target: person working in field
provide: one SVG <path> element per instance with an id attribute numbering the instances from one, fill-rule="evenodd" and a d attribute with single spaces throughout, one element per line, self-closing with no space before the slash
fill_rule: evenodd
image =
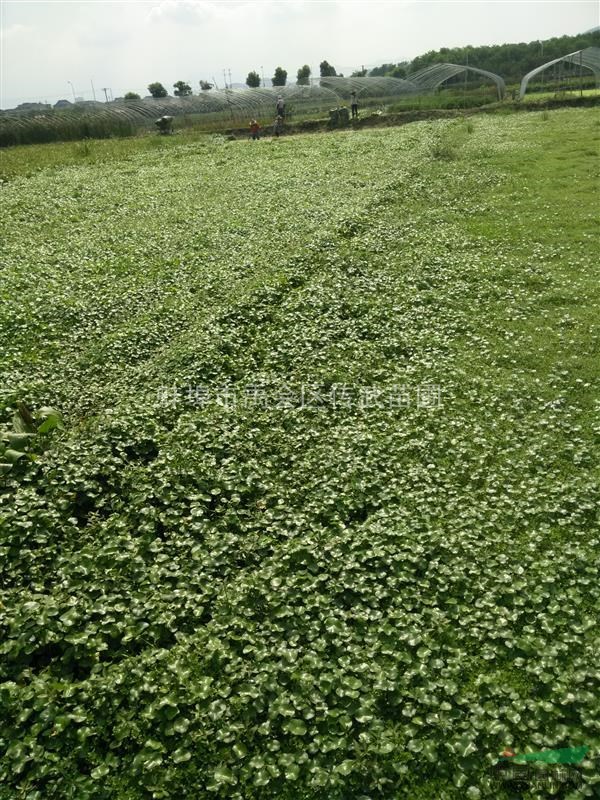
<path id="1" fill-rule="evenodd" d="M 273 130 L 273 135 L 278 138 L 283 131 L 283 116 L 278 115 L 274 123 Z"/>
<path id="2" fill-rule="evenodd" d="M 282 96 L 278 96 L 277 101 L 276 107 L 277 115 L 278 116 L 282 118 L 284 117 L 284 101 Z"/>
<path id="3" fill-rule="evenodd" d="M 260 126 L 256 119 L 253 119 L 250 123 L 250 133 L 252 140 L 258 140 L 260 137 Z"/>
<path id="4" fill-rule="evenodd" d="M 358 108 L 357 93 L 353 90 L 351 93 L 351 111 L 352 119 L 358 119 Z"/>

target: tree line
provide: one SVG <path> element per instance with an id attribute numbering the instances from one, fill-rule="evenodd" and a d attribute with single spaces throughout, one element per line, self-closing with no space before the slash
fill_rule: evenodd
<path id="1" fill-rule="evenodd" d="M 288 71 L 278 65 L 274 71 L 271 81 L 272 86 L 278 87 L 287 85 Z M 191 85 L 184 81 L 180 80 L 173 83 L 174 95 L 178 97 L 190 96 L 194 93 Z M 297 69 L 296 80 L 297 85 L 309 85 L 312 72 L 310 66 L 306 64 Z M 147 88 L 151 96 L 155 98 L 168 97 L 168 91 L 161 82 L 156 81 L 149 84 Z M 333 65 L 326 60 L 320 62 L 319 69 L 320 77 L 338 76 L 343 77 L 341 73 L 337 73 Z M 250 88 L 259 88 L 263 82 L 258 72 L 253 70 L 247 74 L 246 85 Z M 200 91 L 209 91 L 214 87 L 214 83 L 204 80 L 199 80 Z M 129 100 L 142 99 L 138 93 L 130 91 L 124 95 L 124 99 Z"/>
<path id="2" fill-rule="evenodd" d="M 590 46 L 600 46 L 600 30 L 594 30 L 580 35 L 557 37 L 525 43 L 511 43 L 499 45 L 445 48 L 430 51 L 410 61 L 383 64 L 370 70 L 363 68 L 352 73 L 352 77 L 368 77 L 387 76 L 401 78 L 409 78 L 411 74 L 431 65 L 442 63 L 466 64 L 501 75 L 509 83 L 518 83 L 526 73 L 546 62 Z M 284 87 L 288 81 L 288 71 L 279 65 L 270 80 L 273 87 Z M 296 80 L 297 85 L 309 85 L 312 72 L 310 66 L 306 64 L 297 69 Z M 168 97 L 168 91 L 161 82 L 153 82 L 148 85 L 148 91 L 154 98 Z M 343 76 L 325 59 L 319 66 L 319 77 Z M 188 96 L 194 93 L 189 83 L 179 80 L 173 86 L 175 96 Z M 255 69 L 247 74 L 246 85 L 250 88 L 259 88 L 263 82 L 260 75 Z M 200 91 L 209 91 L 215 84 L 202 79 L 199 83 Z M 140 95 L 134 92 L 127 92 L 124 99 L 140 99 Z"/>
<path id="3" fill-rule="evenodd" d="M 384 64 L 369 71 L 368 76 L 385 76 L 408 78 L 411 74 L 431 65 L 442 63 L 466 64 L 496 73 L 504 78 L 507 83 L 516 83 L 531 70 L 549 61 L 590 46 L 600 46 L 600 31 L 596 30 L 573 36 L 556 37 L 546 40 L 537 40 L 532 42 L 473 47 L 442 48 L 430 51 L 410 61 L 406 61 L 395 64 Z M 368 72 L 364 71 L 353 73 L 353 78 Z"/>

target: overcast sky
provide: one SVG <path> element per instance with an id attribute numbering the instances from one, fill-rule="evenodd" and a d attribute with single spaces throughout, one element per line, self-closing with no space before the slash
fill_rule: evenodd
<path id="1" fill-rule="evenodd" d="M 298 67 L 307 62 L 318 74 L 318 63 L 325 58 L 345 75 L 357 68 L 406 59 L 443 46 L 476 45 L 527 41 L 583 32 L 599 24 L 598 0 L 387 0 L 171 0 L 72 0 L 0 0 L 1 71 L 0 108 L 10 108 L 23 101 L 72 99 L 71 81 L 78 96 L 92 99 L 91 79 L 99 96 L 101 87 L 110 87 L 115 97 L 129 90 L 145 95 L 149 81 L 160 81 L 171 91 L 174 80 L 185 79 L 197 90 L 199 79 L 214 79 L 222 86 L 224 68 L 231 69 L 232 81 L 241 83 L 252 68 L 270 77 L 278 64 L 284 67 L 293 81 Z"/>

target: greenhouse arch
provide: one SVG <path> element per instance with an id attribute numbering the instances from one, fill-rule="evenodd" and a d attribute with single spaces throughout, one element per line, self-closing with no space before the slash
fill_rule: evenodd
<path id="1" fill-rule="evenodd" d="M 558 63 L 563 62 L 574 64 L 593 72 L 597 83 L 600 83 L 600 48 L 596 47 L 589 47 L 552 60 L 532 70 L 524 76 L 521 82 L 519 97 L 521 100 L 526 92 L 529 81 L 538 74 Z"/>
<path id="2" fill-rule="evenodd" d="M 320 78 L 320 86 L 335 92 L 340 97 L 346 99 L 350 97 L 351 92 L 355 92 L 359 96 L 366 98 L 392 97 L 400 95 L 415 94 L 417 89 L 412 81 L 388 76 L 347 78 L 334 76 Z"/>
<path id="3" fill-rule="evenodd" d="M 452 78 L 463 73 L 473 73 L 485 77 L 494 83 L 496 87 L 499 99 L 503 98 L 505 90 L 505 82 L 502 77 L 494 73 L 474 67 L 466 65 L 460 65 L 449 63 L 444 63 L 440 64 L 434 64 L 408 76 L 409 80 L 415 84 L 418 90 L 423 91 L 430 91 L 436 89 L 439 85 Z"/>

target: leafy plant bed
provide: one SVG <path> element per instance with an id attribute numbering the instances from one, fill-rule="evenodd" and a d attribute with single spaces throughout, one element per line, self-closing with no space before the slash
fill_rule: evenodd
<path id="1" fill-rule="evenodd" d="M 139 800 L 143 798 L 335 800 L 354 798 L 506 798 L 490 769 L 506 745 L 520 752 L 588 745 L 580 797 L 598 792 L 600 673 L 598 669 L 598 314 L 596 177 L 598 127 L 592 110 L 570 110 L 421 122 L 402 127 L 283 138 L 277 143 L 175 138 L 154 148 L 134 139 L 117 159 L 61 165 L 14 177 L 4 187 L 0 426 L 7 437 L 20 403 L 34 411 L 51 406 L 56 423 L 34 459 L 18 457 L 0 480 L 0 800 Z M 577 190 L 577 202 L 564 203 L 566 187 Z"/>

